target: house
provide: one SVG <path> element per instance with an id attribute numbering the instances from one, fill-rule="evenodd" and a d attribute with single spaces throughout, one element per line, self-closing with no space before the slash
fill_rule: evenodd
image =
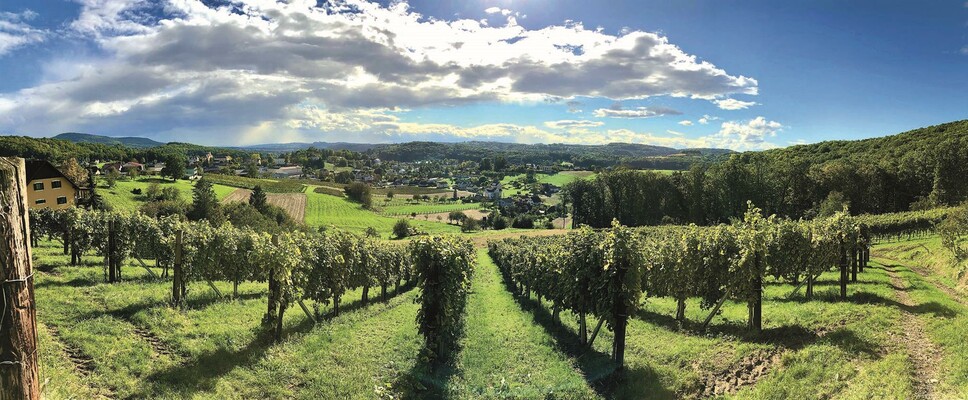
<path id="1" fill-rule="evenodd" d="M 64 209 L 74 206 L 81 195 L 81 189 L 48 161 L 42 160 L 27 160 L 26 165 L 26 180 L 28 184 L 27 193 L 29 208 L 34 209 L 50 208 L 55 209 Z"/>
<path id="2" fill-rule="evenodd" d="M 199 168 L 195 167 L 190 167 L 185 169 L 183 175 L 183 179 L 194 180 L 199 179 L 200 177 L 199 172 Z"/>
<path id="3" fill-rule="evenodd" d="M 120 166 L 121 172 L 125 173 L 129 173 L 133 170 L 137 170 L 139 172 L 143 172 L 145 169 L 144 165 L 137 162 L 127 162 Z"/>
<path id="4" fill-rule="evenodd" d="M 234 159 L 229 155 L 227 155 L 223 157 L 216 157 L 213 159 L 216 165 L 217 164 L 226 164 L 232 161 Z"/>
<path id="5" fill-rule="evenodd" d="M 498 200 L 502 198 L 502 185 L 499 183 L 492 183 L 491 185 L 484 189 L 484 196 L 489 200 Z"/>

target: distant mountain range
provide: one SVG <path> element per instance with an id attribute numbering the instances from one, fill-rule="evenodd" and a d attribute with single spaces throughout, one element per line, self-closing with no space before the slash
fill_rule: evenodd
<path id="1" fill-rule="evenodd" d="M 71 132 L 69 133 L 63 133 L 53 137 L 55 139 L 70 141 L 76 143 L 93 143 L 109 145 L 121 145 L 134 148 L 147 148 L 161 146 L 165 144 L 147 138 L 139 137 L 113 137 Z"/>
<path id="2" fill-rule="evenodd" d="M 493 142 L 471 141 L 453 143 L 431 142 L 417 142 L 376 144 L 337 142 L 301 142 L 266 144 L 243 146 L 219 146 L 224 148 L 256 152 L 267 152 L 278 153 L 289 152 L 311 148 L 337 150 L 347 150 L 357 152 L 371 152 L 388 158 L 414 160 L 429 158 L 463 158 L 457 155 L 466 156 L 486 152 L 506 153 L 512 158 L 516 155 L 532 155 L 536 153 L 569 153 L 605 155 L 620 158 L 659 157 L 677 154 L 716 155 L 730 153 L 730 150 L 716 149 L 678 149 L 667 147 L 628 143 L 613 143 L 601 145 L 545 144 L 528 144 Z M 52 138 L 79 143 L 95 143 L 111 145 L 119 144 L 135 148 L 146 148 L 162 146 L 166 144 L 146 138 L 136 137 L 114 137 L 81 133 L 62 133 Z"/>

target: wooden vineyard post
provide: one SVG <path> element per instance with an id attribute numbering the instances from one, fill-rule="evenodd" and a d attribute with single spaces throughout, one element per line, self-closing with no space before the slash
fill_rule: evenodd
<path id="1" fill-rule="evenodd" d="M 113 219 L 108 221 L 108 227 L 107 231 L 108 237 L 108 245 L 106 259 L 107 267 L 109 274 L 109 282 L 114 283 L 118 282 L 119 278 L 117 274 L 117 270 L 115 258 L 115 222 Z"/>
<path id="2" fill-rule="evenodd" d="M 34 296 L 34 286 L 31 258 L 29 223 L 26 195 L 25 166 L 24 160 L 19 158 L 2 158 L 0 162 L 0 228 L 4 239 L 0 249 L 0 301 L 3 305 L 0 316 L 0 399 L 40 399 L 40 392 L 37 347 L 38 342 Z"/>
<path id="3" fill-rule="evenodd" d="M 618 365 L 618 371 L 624 370 L 624 360 L 626 340 L 626 329 L 629 316 L 628 299 L 624 298 L 624 293 L 621 291 L 615 291 L 613 299 L 614 327 L 613 356 L 615 361 Z M 617 263 L 616 271 L 612 278 L 614 280 L 613 287 L 620 287 L 625 281 L 629 266 L 625 263 Z"/>
<path id="4" fill-rule="evenodd" d="M 176 307 L 182 305 L 182 296 L 184 292 L 182 288 L 183 270 L 183 251 L 182 247 L 183 237 L 183 233 L 180 229 L 175 235 L 174 257 L 173 264 L 173 276 L 172 293 L 173 303 Z"/>
<path id="5" fill-rule="evenodd" d="M 850 251 L 851 278 L 851 282 L 857 282 L 858 268 L 859 268 L 858 263 L 858 249 L 852 248 Z"/>
<path id="6" fill-rule="evenodd" d="M 846 300 L 847 296 L 847 283 L 848 279 L 847 260 L 847 256 L 845 247 L 842 242 L 839 250 L 840 254 L 839 262 L 840 272 L 840 295 L 842 299 Z"/>
<path id="7" fill-rule="evenodd" d="M 760 271 L 760 256 L 758 252 L 754 257 L 754 267 L 757 273 L 752 282 L 754 297 L 748 303 L 749 318 L 748 323 L 748 328 L 753 331 L 759 333 L 762 329 L 762 275 Z"/>

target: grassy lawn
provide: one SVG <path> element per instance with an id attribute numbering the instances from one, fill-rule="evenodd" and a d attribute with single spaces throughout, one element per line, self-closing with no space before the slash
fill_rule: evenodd
<path id="1" fill-rule="evenodd" d="M 180 197 L 187 202 L 192 202 L 192 190 L 194 186 L 194 181 L 180 180 L 173 182 L 169 179 L 151 178 L 139 178 L 135 180 L 118 180 L 112 188 L 107 187 L 103 179 L 98 188 L 98 192 L 113 209 L 120 210 L 138 210 L 145 202 L 142 196 L 133 194 L 131 190 L 140 189 L 145 192 L 151 183 L 158 183 L 162 188 L 167 187 L 174 187 L 179 190 Z M 236 190 L 236 188 L 215 184 L 213 188 L 217 196 L 220 200 Z"/>
<path id="2" fill-rule="evenodd" d="M 369 227 L 373 227 L 384 237 L 389 237 L 393 226 L 400 218 L 387 217 L 365 209 L 360 205 L 345 198 L 314 192 L 312 187 L 307 187 L 305 193 L 307 197 L 306 216 L 305 221 L 310 227 L 333 226 L 353 232 L 362 233 Z M 410 222 L 419 229 L 432 234 L 447 233 L 459 233 L 460 227 L 432 221 L 425 221 L 411 218 Z"/>

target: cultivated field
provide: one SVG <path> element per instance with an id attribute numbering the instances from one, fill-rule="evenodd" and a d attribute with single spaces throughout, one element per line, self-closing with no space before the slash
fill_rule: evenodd
<path id="1" fill-rule="evenodd" d="M 267 193 L 267 199 L 268 203 L 279 207 L 286 211 L 295 221 L 301 222 L 305 220 L 306 204 L 307 204 L 306 195 L 302 193 Z M 246 189 L 237 189 L 221 200 L 223 203 L 238 202 L 248 202 L 253 191 Z"/>

